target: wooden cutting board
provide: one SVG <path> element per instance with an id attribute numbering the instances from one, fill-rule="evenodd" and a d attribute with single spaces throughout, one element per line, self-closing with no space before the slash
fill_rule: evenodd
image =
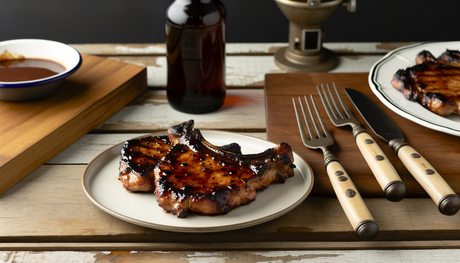
<path id="1" fill-rule="evenodd" d="M 323 118 L 336 143 L 329 148 L 342 164 L 363 196 L 383 196 L 383 192 L 358 149 L 349 126 L 337 128 L 331 123 L 324 109 L 315 85 L 335 82 L 348 107 L 378 144 L 389 159 L 407 186 L 407 196 L 428 196 L 425 191 L 411 175 L 391 148 L 383 141 L 375 136 L 346 95 L 343 88 L 347 87 L 358 90 L 366 94 L 383 109 L 396 124 L 404 134 L 408 143 L 428 160 L 450 185 L 456 193 L 460 193 L 460 138 L 423 127 L 398 115 L 382 104 L 369 87 L 367 73 L 294 73 L 290 74 L 267 74 L 265 78 L 266 111 L 267 125 L 267 139 L 275 143 L 286 142 L 290 144 L 292 148 L 310 164 L 314 173 L 314 187 L 311 194 L 328 196 L 335 195 L 324 168 L 323 157 L 321 150 L 312 150 L 305 147 L 301 141 L 293 107 L 292 98 L 305 95 L 313 95 Z"/>
<path id="2" fill-rule="evenodd" d="M 28 102 L 6 102 L 0 101 L 0 195 L 8 189 L 37 168 L 107 119 L 147 89 L 146 68 L 139 66 L 115 61 L 99 57 L 82 54 L 83 62 L 79 70 L 65 80 L 59 90 L 50 96 L 39 100 Z"/>

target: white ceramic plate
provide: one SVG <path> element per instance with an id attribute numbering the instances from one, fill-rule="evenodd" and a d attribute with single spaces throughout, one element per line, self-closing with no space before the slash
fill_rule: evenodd
<path id="1" fill-rule="evenodd" d="M 145 227 L 156 229 L 179 232 L 215 232 L 239 229 L 252 226 L 272 220 L 286 214 L 300 204 L 308 195 L 312 189 L 314 180 L 312 171 L 308 163 L 298 155 L 294 153 L 294 162 L 297 167 L 295 171 L 295 176 L 286 180 L 284 184 L 274 183 L 264 190 L 259 192 L 255 201 L 247 205 L 239 207 L 225 215 L 209 216 L 198 215 L 190 213 L 187 218 L 180 219 L 169 213 L 164 212 L 162 208 L 158 206 L 155 195 L 151 193 L 129 193 L 118 180 L 118 165 L 123 142 L 103 152 L 90 162 L 83 175 L 82 182 L 85 193 L 94 204 L 107 213 L 122 220 Z M 207 140 L 216 145 L 222 145 L 236 142 L 241 145 L 242 151 L 245 154 L 261 152 L 268 148 L 276 146 L 275 144 L 264 140 L 235 133 L 216 131 L 209 131 L 201 130 L 202 134 Z M 165 133 L 157 133 L 153 135 L 167 134 Z"/>
<path id="2" fill-rule="evenodd" d="M 400 69 L 404 69 L 415 65 L 415 59 L 417 54 L 423 50 L 429 50 L 436 58 L 448 49 L 453 50 L 460 50 L 460 41 L 454 42 L 444 42 L 422 43 L 399 48 L 390 52 L 372 66 L 369 76 L 369 83 L 372 90 L 381 101 L 394 112 L 410 120 L 428 128 L 460 137 L 460 116 L 455 114 L 446 117 L 442 117 L 433 113 L 422 106 L 418 103 L 407 100 L 399 91 L 392 87 L 391 82 L 394 74 Z"/>

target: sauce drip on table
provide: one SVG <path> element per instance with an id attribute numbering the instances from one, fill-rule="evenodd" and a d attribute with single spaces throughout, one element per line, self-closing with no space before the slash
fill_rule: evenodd
<path id="1" fill-rule="evenodd" d="M 5 82 L 9 82 L 26 81 L 44 78 L 52 76 L 60 73 L 65 71 L 65 67 L 58 63 L 50 60 L 45 59 L 27 58 L 16 58 L 12 59 L 0 60 L 0 81 Z"/>

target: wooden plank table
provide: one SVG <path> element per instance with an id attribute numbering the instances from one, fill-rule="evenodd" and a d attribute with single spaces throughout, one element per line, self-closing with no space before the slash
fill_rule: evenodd
<path id="1" fill-rule="evenodd" d="M 219 233 L 195 234 L 174 233 L 140 227 L 114 218 L 95 207 L 85 195 L 81 185 L 81 177 L 88 163 L 101 152 L 119 142 L 148 133 L 165 130 L 170 126 L 189 119 L 195 119 L 197 128 L 233 131 L 267 139 L 267 126 L 264 97 L 264 81 L 266 73 L 284 73 L 276 65 L 273 59 L 274 53 L 286 43 L 268 44 L 228 44 L 227 68 L 228 100 L 222 110 L 211 114 L 193 115 L 176 112 L 168 105 L 165 92 L 166 78 L 165 48 L 163 44 L 90 44 L 73 46 L 83 53 L 147 67 L 148 90 L 89 133 L 57 155 L 0 196 L 0 262 L 234 262 L 284 262 L 314 260 L 318 262 L 381 262 L 432 261 L 454 262 L 460 255 L 460 215 L 449 217 L 440 215 L 430 198 L 407 198 L 397 203 L 391 203 L 379 197 L 366 197 L 365 201 L 380 227 L 380 232 L 375 241 L 362 243 L 355 236 L 336 198 L 329 196 L 309 196 L 298 208 L 278 219 L 250 228 Z M 371 66 L 386 53 L 395 48 L 410 43 L 326 43 L 324 46 L 339 53 L 340 65 L 331 72 L 368 72 Z"/>

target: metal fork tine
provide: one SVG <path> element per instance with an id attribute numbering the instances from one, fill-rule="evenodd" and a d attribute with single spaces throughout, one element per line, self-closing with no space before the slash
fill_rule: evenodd
<path id="1" fill-rule="evenodd" d="M 332 116 L 335 118 L 333 119 L 338 119 L 330 104 L 328 97 L 326 93 L 323 85 L 321 83 L 322 92 L 318 85 L 317 84 L 317 89 L 320 96 L 320 98 L 328 115 L 328 116 Z"/>
<path id="2" fill-rule="evenodd" d="M 296 117 L 302 140 L 303 141 L 308 140 L 308 138 L 306 138 L 305 131 L 303 127 L 302 121 L 301 121 L 299 113 L 297 107 L 297 105 L 294 98 L 292 98 L 293 103 Z"/>
<path id="3" fill-rule="evenodd" d="M 316 104 L 314 100 L 312 95 L 310 95 L 314 109 L 315 109 L 316 113 L 317 116 L 322 128 L 326 138 L 330 136 L 329 130 L 328 130 L 326 125 L 325 125 L 324 121 L 319 112 Z M 317 128 L 316 121 L 315 122 L 315 128 Z"/>
<path id="4" fill-rule="evenodd" d="M 302 111 L 304 118 L 310 137 L 311 139 L 316 138 L 316 136 L 312 128 L 311 129 L 312 125 L 311 125 L 304 108 L 303 105 L 302 101 L 301 103 L 301 99 L 299 96 L 299 100 Z M 309 114 L 313 124 L 314 124 L 317 135 L 318 133 L 318 138 L 321 138 L 322 136 L 322 135 L 318 130 L 316 122 L 311 112 L 309 104 L 307 100 L 306 96 L 304 96 L 304 99 L 306 103 Z"/>
<path id="5" fill-rule="evenodd" d="M 306 125 L 307 130 L 310 137 L 310 139 L 312 139 L 316 138 L 316 136 L 312 128 L 311 129 L 312 126 L 308 118 L 302 102 L 300 97 L 298 97 L 299 102 L 302 113 L 303 118 Z M 300 131 L 301 131 L 302 140 L 309 140 L 309 139 L 306 134 L 301 120 L 300 115 L 297 109 L 297 106 L 295 102 L 294 97 L 293 100 L 295 107 L 296 115 Z M 307 105 L 308 107 L 308 102 Z M 311 117 L 311 112 L 310 115 Z"/>
<path id="6" fill-rule="evenodd" d="M 292 98 L 294 106 L 296 117 L 298 125 L 300 132 L 301 138 L 304 144 L 308 141 L 308 137 L 307 139 L 300 116 L 299 112 L 298 111 L 296 103 L 294 98 Z M 301 105 L 300 96 L 299 98 L 300 103 Z M 308 128 L 308 125 L 307 126 Z"/>
<path id="7" fill-rule="evenodd" d="M 338 98 L 342 107 L 346 113 L 348 117 L 352 116 L 352 113 L 351 112 L 345 103 L 342 97 L 338 91 L 338 90 L 334 82 L 333 81 L 333 86 L 337 95 Z"/>
<path id="8" fill-rule="evenodd" d="M 314 127 L 316 131 L 318 138 L 320 138 L 324 137 L 322 133 L 320 132 L 319 127 L 313 115 L 308 101 L 306 96 L 304 96 L 304 99 L 311 119 Z M 304 114 L 305 120 L 307 123 L 307 118 L 303 107 L 302 106 L 302 110 Z M 308 127 L 310 132 L 311 129 L 311 125 L 307 125 L 307 129 Z M 313 138 L 312 134 L 310 134 L 311 138 Z"/>
<path id="9" fill-rule="evenodd" d="M 326 84 L 329 95 L 333 103 L 336 110 L 342 119 L 346 118 L 345 117 L 335 98 L 331 91 L 331 90 L 328 84 Z M 341 97 L 336 88 L 335 89 L 336 93 L 339 98 L 341 99 Z M 335 88 L 335 84 L 333 82 L 334 86 Z"/>

